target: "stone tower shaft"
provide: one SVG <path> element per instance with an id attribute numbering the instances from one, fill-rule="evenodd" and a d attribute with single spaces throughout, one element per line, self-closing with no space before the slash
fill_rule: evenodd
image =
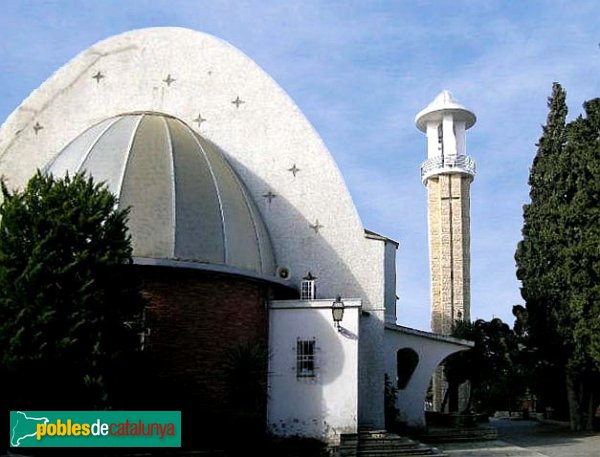
<path id="1" fill-rule="evenodd" d="M 421 178 L 428 191 L 428 213 L 431 289 L 431 330 L 437 333 L 450 334 L 455 319 L 470 319 L 470 185 L 475 175 L 475 161 L 466 154 L 466 130 L 473 126 L 476 120 L 475 115 L 454 100 L 449 91 L 442 91 L 425 109 L 418 113 L 415 120 L 417 127 L 427 135 L 427 158 L 421 166 Z"/>
<path id="2" fill-rule="evenodd" d="M 432 308 L 431 313 L 431 325 L 432 331 L 446 335 L 451 333 L 454 321 L 458 319 L 470 319 L 470 217 L 469 213 L 470 201 L 470 179 L 459 174 L 440 174 L 427 179 L 430 264 Z"/>
<path id="3" fill-rule="evenodd" d="M 466 154 L 466 130 L 473 126 L 476 121 L 475 115 L 454 100 L 449 91 L 443 91 L 424 109 L 416 115 L 415 121 L 418 128 L 427 135 L 427 158 L 421 166 L 421 178 L 428 191 L 428 212 L 431 294 L 431 331 L 449 336 L 456 320 L 470 320 L 470 185 L 475 175 L 475 161 Z M 441 411 L 447 388 L 442 368 L 438 367 L 433 378 L 433 403 L 435 411 Z M 469 387 L 466 383 L 456 393 L 450 392 L 450 402 L 465 406 Z"/>

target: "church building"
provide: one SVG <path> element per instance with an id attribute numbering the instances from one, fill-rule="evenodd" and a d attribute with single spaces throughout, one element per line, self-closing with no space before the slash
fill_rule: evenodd
<path id="1" fill-rule="evenodd" d="M 70 61 L 23 101 L 0 127 L 0 172 L 9 188 L 22 188 L 37 169 L 59 176 L 85 170 L 118 196 L 120 208 L 131 207 L 128 227 L 132 238 L 135 268 L 139 270 L 148 304 L 146 346 L 164 359 L 169 375 L 190 394 L 190 406 L 207 415 L 216 414 L 225 400 L 224 358 L 227 351 L 240 345 L 261 344 L 268 349 L 265 409 L 266 426 L 273 434 L 311 436 L 336 444 L 343 433 L 355 433 L 359 427 L 384 428 L 384 379 L 397 388 L 398 419 L 415 428 L 425 427 L 425 397 L 435 369 L 450 354 L 470 348 L 470 343 L 449 337 L 442 324 L 434 334 L 398 325 L 395 266 L 399 243 L 364 227 L 333 156 L 304 115 L 280 86 L 248 57 L 229 44 L 210 35 L 182 28 L 156 28 L 131 31 L 99 42 Z M 464 131 L 474 123 L 474 116 L 445 94 L 418 116 L 418 127 L 427 133 L 429 148 L 438 148 L 438 128 L 443 134 L 446 161 L 424 171 L 431 201 L 438 192 L 460 192 L 464 199 L 453 207 L 456 214 L 468 207 L 468 173 L 454 174 L 471 164 L 464 161 Z M 452 289 L 456 295 L 450 305 L 453 318 L 468 311 L 468 293 L 462 283 Z M 468 249 L 465 231 L 452 252 Z M 433 175 L 441 183 L 446 182 L 446 189 L 434 190 Z"/>

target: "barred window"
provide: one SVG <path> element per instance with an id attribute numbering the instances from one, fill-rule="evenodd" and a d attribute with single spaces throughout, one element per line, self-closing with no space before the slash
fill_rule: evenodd
<path id="1" fill-rule="evenodd" d="M 315 340 L 299 340 L 297 341 L 296 356 L 296 374 L 298 378 L 315 377 Z"/>
<path id="2" fill-rule="evenodd" d="M 316 277 L 309 271 L 307 275 L 303 278 L 302 278 L 300 290 L 300 296 L 301 300 L 314 300 L 316 297 Z"/>
<path id="3" fill-rule="evenodd" d="M 301 284 L 301 299 L 304 300 L 314 300 L 315 298 L 315 284 L 314 280 L 303 280 Z"/>

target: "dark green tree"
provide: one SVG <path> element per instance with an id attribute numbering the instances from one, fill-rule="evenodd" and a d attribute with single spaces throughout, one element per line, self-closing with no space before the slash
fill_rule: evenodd
<path id="1" fill-rule="evenodd" d="M 229 452 L 235 455 L 246 455 L 249 449 L 259 449 L 264 443 L 266 436 L 265 424 L 267 419 L 266 414 L 268 366 L 268 349 L 264 344 L 254 341 L 244 341 L 228 347 L 223 351 L 223 363 L 224 385 L 226 394 L 222 411 L 223 415 L 221 419 L 224 428 L 238 430 L 238 440 L 229 441 L 226 445 Z M 215 416 L 208 419 L 215 420 Z"/>
<path id="2" fill-rule="evenodd" d="M 441 411 L 445 411 L 447 406 L 449 412 L 458 412 L 459 408 L 459 387 L 464 383 L 471 380 L 474 374 L 472 369 L 473 357 L 473 349 L 465 351 L 461 351 L 450 356 L 444 361 L 444 376 L 448 385 L 441 407 Z M 475 333 L 474 325 L 470 321 L 458 320 L 454 324 L 452 334 L 454 337 L 470 341 L 474 341 Z M 471 398 L 468 399 L 468 404 L 464 409 L 470 409 L 471 405 Z"/>
<path id="3" fill-rule="evenodd" d="M 449 391 L 466 381 L 470 381 L 470 393 L 465 410 L 474 409 L 479 412 L 490 414 L 497 410 L 512 409 L 516 406 L 518 397 L 525 391 L 526 386 L 521 376 L 522 370 L 518 363 L 518 356 L 519 350 L 517 336 L 501 319 L 495 318 L 490 321 L 480 319 L 474 322 L 457 321 L 451 336 L 475 342 L 474 347 L 468 350 L 457 353 L 449 357 L 445 363 L 444 371 L 449 385 Z"/>
<path id="4" fill-rule="evenodd" d="M 518 365 L 521 369 L 522 379 L 529 392 L 536 400 L 534 405 L 536 412 L 543 412 L 549 419 L 568 418 L 568 404 L 567 400 L 564 367 L 559 364 L 556 357 L 542 356 L 543 352 L 533 344 L 528 327 L 528 313 L 525 307 L 517 304 L 513 309 L 513 314 L 516 318 L 514 328 L 519 344 Z"/>
<path id="5" fill-rule="evenodd" d="M 594 409 L 598 402 L 598 375 L 600 371 L 600 360 L 598 348 L 600 344 L 600 110 L 600 98 L 584 103 L 586 117 L 581 116 L 567 124 L 566 92 L 555 82 L 548 105 L 549 113 L 530 173 L 529 181 L 531 202 L 524 207 L 523 238 L 516 251 L 517 275 L 522 284 L 521 292 L 525 302 L 526 329 L 530 347 L 545 364 L 565 379 L 571 426 L 574 430 L 591 429 Z"/>
<path id="6" fill-rule="evenodd" d="M 398 389 L 391 381 L 386 373 L 384 376 L 384 416 L 386 429 L 391 431 L 397 429 L 398 416 L 399 410 L 396 405 Z"/>
<path id="7" fill-rule="evenodd" d="M 2 184 L 2 202 L 0 206 L 0 366 L 3 382 L 15 407 L 36 409 L 101 408 L 110 406 L 109 392 L 118 382 L 118 368 L 126 365 L 127 357 L 136 351 L 139 344 L 137 327 L 143 304 L 139 289 L 131 274 L 132 250 L 126 226 L 127 211 L 117 209 L 117 200 L 104 185 L 94 183 L 90 177 L 80 174 L 58 180 L 38 171 L 23 191 L 10 191 Z"/>

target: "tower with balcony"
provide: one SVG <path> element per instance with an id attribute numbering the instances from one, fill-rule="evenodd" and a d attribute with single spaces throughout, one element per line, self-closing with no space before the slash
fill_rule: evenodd
<path id="1" fill-rule="evenodd" d="M 466 131 L 476 123 L 476 115 L 454 100 L 450 92 L 444 90 L 425 108 L 417 114 L 415 120 L 417 128 L 427 135 L 427 158 L 421 166 L 421 178 L 428 191 L 428 218 L 431 286 L 431 328 L 433 332 L 447 335 L 451 333 L 453 324 L 456 320 L 470 319 L 470 187 L 475 175 L 475 161 L 466 154 Z M 434 404 L 439 406 L 443 397 L 443 382 L 439 374 L 434 380 Z"/>

